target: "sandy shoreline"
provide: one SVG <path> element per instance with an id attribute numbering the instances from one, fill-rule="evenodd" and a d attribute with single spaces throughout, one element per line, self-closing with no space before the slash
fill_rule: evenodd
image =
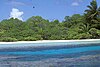
<path id="1" fill-rule="evenodd" d="M 66 45 L 64 46 L 71 45 L 78 45 L 82 44 L 80 45 L 85 44 L 96 44 L 100 43 L 100 39 L 85 39 L 83 40 L 47 40 L 33 41 L 25 41 L 11 42 L 0 42 L 0 49 L 3 48 L 15 48 L 28 47 L 35 47 L 48 46 L 57 46 Z"/>
<path id="2" fill-rule="evenodd" d="M 44 40 L 32 41 L 23 41 L 11 42 L 0 42 L 0 44 L 11 44 L 24 43 L 46 43 L 50 42 L 48 43 L 57 42 L 91 42 L 100 41 L 100 39 L 85 39 L 81 40 Z"/>

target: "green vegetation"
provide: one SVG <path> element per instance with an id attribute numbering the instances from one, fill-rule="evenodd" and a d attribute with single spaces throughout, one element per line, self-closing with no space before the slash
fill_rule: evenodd
<path id="1" fill-rule="evenodd" d="M 77 14 L 75 14 L 71 16 L 67 16 L 63 19 L 65 20 L 61 22 L 59 22 L 59 20 L 50 21 L 42 18 L 43 17 L 38 16 L 34 16 L 30 18 L 26 21 L 24 22 L 17 19 L 13 19 L 13 18 L 1 21 L 0 24 L 0 41 L 8 41 L 6 42 L 15 41 L 28 41 L 45 40 L 59 40 L 76 39 L 93 39 L 100 38 L 100 6 L 98 9 L 97 2 L 94 0 L 89 4 L 91 5 L 87 6 L 88 8 L 83 15 Z"/>

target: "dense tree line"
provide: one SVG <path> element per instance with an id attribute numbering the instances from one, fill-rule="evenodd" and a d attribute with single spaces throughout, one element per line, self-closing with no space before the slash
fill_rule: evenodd
<path id="1" fill-rule="evenodd" d="M 44 19 L 40 16 L 34 16 L 30 18 L 26 21 L 24 22 L 20 20 L 11 18 L 10 19 L 2 20 L 0 23 L 0 41 L 26 41 L 43 40 L 59 40 L 76 39 L 93 39 L 100 38 L 100 7 L 97 6 L 97 2 L 94 0 L 93 0 L 88 7 L 87 11 L 86 9 L 83 15 L 77 14 L 75 14 L 71 16 L 67 16 L 63 19 L 65 20 L 61 22 L 58 21 L 60 20 L 55 20 L 51 21 Z"/>

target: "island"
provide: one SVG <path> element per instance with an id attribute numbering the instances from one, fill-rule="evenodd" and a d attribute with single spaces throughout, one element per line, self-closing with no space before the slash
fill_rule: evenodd
<path id="1" fill-rule="evenodd" d="M 9 4 L 12 5 L 13 3 L 14 7 L 13 8 L 9 19 L 4 19 L 1 21 L 0 22 L 0 67 L 100 67 L 100 8 L 98 5 L 98 1 L 94 0 L 91 1 L 86 10 L 81 14 L 80 13 L 78 14 L 74 13 L 73 15 L 69 16 L 65 16 L 65 18 L 61 21 L 57 19 L 49 20 L 51 19 L 45 19 L 41 16 L 35 15 L 26 20 L 22 20 L 21 14 L 22 16 L 23 12 L 21 12 L 16 8 L 16 5 L 20 5 L 20 9 L 22 6 L 26 11 L 24 12 L 31 12 L 31 10 L 30 8 L 29 7 L 31 5 L 26 6 L 27 4 L 25 3 L 33 0 L 26 1 L 22 0 L 21 1 L 15 0 L 7 0 L 8 3 L 5 5 Z M 65 4 L 65 0 L 56 0 L 56 3 L 55 2 L 55 0 L 47 0 L 49 1 L 43 0 L 45 1 L 40 0 L 36 0 L 36 2 L 43 2 L 43 9 L 46 8 L 44 2 L 49 2 L 48 5 L 49 9 L 51 7 L 49 3 L 54 2 L 55 4 L 56 5 L 58 4 L 59 6 L 59 2 L 57 1 L 60 1 L 60 6 L 56 8 L 61 8 L 62 7 L 61 3 Z M 71 6 L 79 6 L 79 3 L 83 0 L 73 0 L 73 2 Z M 41 4 L 36 5 L 35 3 L 35 6 L 32 6 L 32 9 L 40 9 L 39 7 Z M 28 7 L 30 9 L 29 11 L 24 7 Z M 1 0 L 0 3 L 2 2 L 6 2 L 6 0 L 5 1 Z M 2 10 L 0 10 L 1 11 L 0 13 L 2 13 Z M 3 9 L 4 5 L 1 9 Z M 69 1 L 72 2 L 72 0 Z M 52 11 L 51 14 L 53 14 Z"/>
<path id="2" fill-rule="evenodd" d="M 16 18 L 5 19 L 0 22 L 0 41 L 3 42 L 21 41 L 28 41 L 45 40 L 69 40 L 90 39 L 99 39 L 100 37 L 100 7 L 98 8 L 97 2 L 94 0 L 90 3 L 91 4 L 86 7 L 89 8 L 85 10 L 83 14 L 75 14 L 71 16 L 65 16 L 64 20 L 62 21 L 60 21 L 56 19 L 52 21 L 47 20 L 49 19 L 44 19 L 40 16 L 34 16 L 25 21 L 22 21 Z"/>

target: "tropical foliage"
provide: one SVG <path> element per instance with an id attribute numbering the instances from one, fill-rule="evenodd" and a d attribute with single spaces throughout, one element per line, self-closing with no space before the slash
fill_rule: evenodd
<path id="1" fill-rule="evenodd" d="M 93 39 L 100 38 L 100 7 L 97 6 L 97 2 L 94 0 L 90 3 L 91 4 L 87 6 L 88 8 L 83 15 L 77 14 L 75 14 L 71 16 L 66 16 L 62 22 L 60 22 L 60 21 L 56 19 L 56 20 L 51 21 L 44 19 L 40 16 L 34 16 L 30 18 L 24 22 L 20 20 L 11 18 L 10 19 L 2 20 L 0 23 L 0 41 L 8 41 L 6 42 L 13 41 L 28 41 L 45 40 L 59 40 L 76 39 Z"/>

